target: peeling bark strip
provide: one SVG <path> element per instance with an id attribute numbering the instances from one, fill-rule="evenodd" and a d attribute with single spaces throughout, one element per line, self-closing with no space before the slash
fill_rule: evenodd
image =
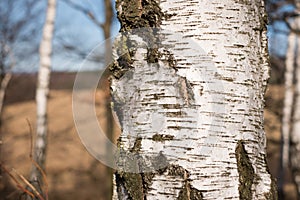
<path id="1" fill-rule="evenodd" d="M 116 174 L 117 180 L 114 198 L 119 199 L 185 199 L 189 200 L 198 199 L 208 200 L 223 199 L 276 199 L 274 185 L 268 172 L 265 157 L 265 137 L 263 126 L 264 93 L 266 88 L 269 71 L 264 3 L 260 0 L 248 1 L 226 0 L 129 0 L 117 0 L 116 5 L 122 31 L 128 31 L 116 40 L 115 54 L 119 56 L 111 67 L 113 74 L 111 85 L 114 103 L 122 128 L 122 133 L 118 141 L 118 146 L 122 154 L 118 163 L 125 171 L 117 170 Z M 125 172 L 129 168 L 134 169 L 138 174 Z"/>

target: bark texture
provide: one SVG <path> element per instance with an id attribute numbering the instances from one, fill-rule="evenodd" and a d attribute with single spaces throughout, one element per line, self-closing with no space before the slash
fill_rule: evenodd
<path id="1" fill-rule="evenodd" d="M 43 35 L 39 50 L 40 56 L 40 66 L 38 74 L 38 79 L 36 93 L 37 115 L 36 139 L 35 143 L 34 154 L 34 159 L 39 166 L 43 169 L 45 169 L 45 164 L 47 141 L 47 104 L 49 88 L 49 84 L 51 69 L 52 40 L 54 33 L 54 27 L 56 8 L 56 0 L 48 0 L 48 5 L 47 9 L 46 18 L 43 30 Z M 43 182 L 41 174 L 39 170 L 34 165 L 31 174 L 31 180 L 39 184 Z"/>
<path id="2" fill-rule="evenodd" d="M 136 155 L 140 158 L 134 164 L 125 159 L 120 163 L 127 168 L 134 168 L 141 173 L 130 173 L 119 170 L 115 175 L 116 180 L 114 194 L 115 199 L 235 199 L 276 199 L 276 190 L 269 173 L 266 162 L 266 141 L 263 124 L 264 93 L 269 75 L 266 30 L 265 22 L 266 18 L 263 1 L 209 0 L 191 0 L 187 1 L 171 0 L 163 0 L 159 1 L 149 0 L 142 1 L 138 0 L 130 1 L 117 1 L 118 16 L 121 23 L 121 32 L 144 27 L 159 27 L 160 30 L 147 29 L 142 33 L 134 31 L 122 37 L 122 46 L 135 46 L 124 50 L 111 69 L 114 76 L 112 82 L 112 92 L 114 103 L 122 128 L 122 133 L 119 139 L 119 148 Z"/>

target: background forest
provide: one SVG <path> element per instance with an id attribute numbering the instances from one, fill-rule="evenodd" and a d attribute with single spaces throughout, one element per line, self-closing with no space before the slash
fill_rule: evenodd
<path id="1" fill-rule="evenodd" d="M 111 192 L 109 170 L 86 151 L 77 134 L 72 115 L 72 90 L 77 71 L 84 65 L 84 70 L 91 72 L 104 69 L 106 62 L 106 48 L 98 48 L 90 54 L 91 50 L 106 40 L 113 40 L 120 28 L 115 9 L 114 1 L 106 0 L 56 0 L 56 14 L 52 47 L 52 58 L 48 105 L 48 130 L 47 155 L 45 164 L 46 180 L 49 187 L 46 191 L 50 199 L 60 200 L 75 199 L 108 199 Z M 22 199 L 28 186 L 20 181 L 15 181 L 12 176 L 19 180 L 21 175 L 29 179 L 32 166 L 31 156 L 32 148 L 32 138 L 35 134 L 37 108 L 35 99 L 38 82 L 39 64 L 39 48 L 42 37 L 47 5 L 47 1 L 23 0 L 0 0 L 0 113 L 1 117 L 0 138 L 0 199 Z M 290 131 L 290 127 L 283 127 L 290 124 L 293 108 L 284 112 L 284 106 L 288 106 L 293 103 L 284 101 L 285 96 L 293 96 L 295 84 L 298 54 L 298 44 L 300 28 L 295 25 L 299 17 L 300 9 L 294 0 L 266 0 L 266 8 L 269 16 L 268 23 L 269 52 L 270 56 L 271 74 L 265 98 L 266 102 L 265 113 L 265 129 L 267 136 L 267 158 L 271 174 L 276 178 L 280 193 L 282 199 L 297 199 L 297 191 L 289 165 L 285 160 L 283 144 L 290 143 L 290 139 L 284 137 L 284 130 Z M 104 128 L 117 126 L 109 123 L 108 108 L 108 92 L 106 80 L 101 80 L 95 96 L 96 112 L 100 123 Z M 287 52 L 293 43 L 291 59 Z M 81 101 L 89 101 L 90 97 L 83 96 Z"/>

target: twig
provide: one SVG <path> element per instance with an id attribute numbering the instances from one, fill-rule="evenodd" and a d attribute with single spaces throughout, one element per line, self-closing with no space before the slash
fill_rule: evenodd
<path id="1" fill-rule="evenodd" d="M 30 141 L 30 150 L 31 148 L 29 156 L 31 161 L 33 164 L 39 171 L 42 174 L 44 185 L 45 196 L 46 200 L 48 200 L 48 188 L 49 188 L 48 186 L 47 177 L 44 171 L 33 158 L 32 153 L 33 155 L 33 130 L 30 122 L 29 119 L 26 119 L 27 123 L 29 127 L 30 137 L 31 138 Z"/>
<path id="2" fill-rule="evenodd" d="M 25 193 L 32 197 L 33 199 L 35 196 L 35 195 L 23 187 L 20 183 L 11 173 L 11 172 L 8 171 L 4 165 L 0 163 L 0 168 L 1 168 L 3 169 L 5 173 L 7 173 L 10 177 L 15 183 L 17 187 Z"/>
<path id="3" fill-rule="evenodd" d="M 20 174 L 13 168 L 13 170 L 24 183 L 31 189 L 32 189 L 32 191 L 37 195 L 33 195 L 36 196 L 41 200 L 45 200 L 42 196 L 37 190 L 25 177 Z"/>
<path id="4" fill-rule="evenodd" d="M 29 128 L 30 138 L 30 152 L 29 157 L 32 158 L 33 156 L 32 157 L 33 149 L 33 130 L 30 122 L 28 118 L 26 118 L 26 122 L 27 122 Z"/>
<path id="5" fill-rule="evenodd" d="M 79 11 L 86 15 L 91 19 L 93 23 L 97 25 L 99 27 L 103 29 L 104 28 L 104 24 L 100 23 L 96 18 L 94 14 L 89 10 L 69 0 L 61 0 L 64 2 L 68 5 L 74 9 Z"/>

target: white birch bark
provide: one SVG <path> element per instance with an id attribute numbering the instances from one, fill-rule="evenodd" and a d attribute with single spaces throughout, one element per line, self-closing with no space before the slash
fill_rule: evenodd
<path id="1" fill-rule="evenodd" d="M 16 63 L 15 56 L 10 47 L 4 44 L 4 48 L 6 51 L 9 58 L 10 65 L 9 63 L 8 69 L 2 69 L 3 73 L 3 76 L 1 81 L 0 90 L 0 116 L 1 116 L 3 111 L 4 103 L 6 92 L 6 90 L 10 81 L 12 77 L 12 70 L 14 67 Z"/>
<path id="2" fill-rule="evenodd" d="M 296 60 L 296 64 L 294 66 L 295 70 L 294 71 L 296 78 L 296 82 L 294 96 L 294 101 L 292 106 L 291 104 L 291 109 L 293 109 L 292 127 L 290 133 L 291 134 L 290 141 L 291 145 L 289 153 L 290 153 L 290 158 L 289 160 L 291 165 L 292 173 L 293 178 L 297 188 L 298 194 L 298 198 L 300 198 L 300 60 L 299 51 L 300 43 L 300 39 L 295 33 L 291 32 L 290 35 L 293 34 L 295 38 L 293 41 L 289 41 L 289 45 L 293 45 L 297 47 L 297 52 L 295 49 L 294 52 L 294 57 L 292 58 L 288 58 L 289 52 L 287 52 L 287 58 L 285 59 L 291 59 Z M 300 18 L 296 17 L 294 21 L 294 29 L 296 30 L 300 30 Z M 299 11 L 300 8 L 300 1 L 296 1 L 296 6 Z"/>
<path id="3" fill-rule="evenodd" d="M 12 76 L 11 72 L 7 72 L 4 76 L 3 80 L 1 81 L 0 92 L 0 115 L 2 114 L 3 108 L 5 97 L 6 90 L 9 83 L 12 77 Z"/>
<path id="4" fill-rule="evenodd" d="M 209 0 L 168 0 L 140 2 L 142 1 L 117 1 L 118 14 L 123 28 L 135 28 L 143 24 L 147 27 L 153 23 L 163 29 L 161 40 L 162 45 L 158 49 L 157 63 L 149 62 L 149 56 L 155 48 L 155 44 L 149 49 L 142 47 L 151 44 L 151 31 L 145 32 L 145 36 L 137 35 L 130 37 L 138 44 L 134 54 L 130 59 L 130 66 L 124 76 L 116 76 L 112 81 L 112 93 L 115 103 L 116 111 L 122 124 L 122 133 L 119 140 L 119 147 L 132 152 L 137 152 L 143 156 L 147 155 L 156 156 L 160 161 L 169 164 L 156 172 L 136 174 L 117 171 L 114 199 L 272 199 L 276 199 L 275 191 L 266 163 L 266 141 L 263 125 L 264 94 L 269 74 L 266 31 L 264 23 L 265 15 L 263 1 Z M 159 19 L 157 4 L 165 15 L 156 24 L 149 19 Z M 169 32 L 184 35 L 182 39 Z M 156 161 L 150 160 L 151 165 L 155 168 Z M 136 168 L 142 171 L 140 163 L 137 163 Z M 188 39 L 194 43 L 196 48 L 189 44 Z"/>
<path id="5" fill-rule="evenodd" d="M 295 64 L 294 59 L 295 61 L 296 41 L 296 34 L 292 32 L 291 31 L 288 37 L 288 47 L 286 55 L 286 59 L 285 82 L 285 94 L 283 110 L 282 127 L 282 161 L 281 166 L 282 164 L 281 173 L 280 171 L 281 174 L 279 186 L 281 188 L 284 182 L 285 173 L 284 173 L 287 168 L 288 170 L 289 165 L 289 161 L 290 141 L 290 133 L 292 129 L 292 121 L 291 123 L 292 115 L 292 109 L 294 101 L 294 88 L 293 81 L 295 68 Z"/>
<path id="6" fill-rule="evenodd" d="M 300 198 L 300 155 L 299 157 L 300 149 L 300 83 L 299 79 L 300 75 L 300 67 L 299 69 L 300 64 L 300 60 L 299 56 L 297 56 L 296 63 L 297 64 L 296 71 L 296 80 L 297 82 L 295 88 L 295 102 L 293 106 L 294 109 L 293 114 L 293 118 L 292 123 L 293 123 L 291 132 L 291 144 L 290 155 L 291 153 L 290 160 L 293 178 L 297 188 L 298 194 L 298 198 Z M 297 43 L 299 47 L 299 38 L 297 38 Z M 294 43 L 296 43 L 295 40 Z"/>
<path id="7" fill-rule="evenodd" d="M 45 170 L 45 164 L 47 141 L 47 101 L 48 97 L 51 68 L 52 41 L 54 33 L 54 26 L 56 11 L 56 0 L 48 0 L 48 5 L 47 9 L 46 18 L 43 30 L 43 35 L 39 50 L 40 54 L 40 66 L 38 74 L 38 79 L 36 93 L 37 115 L 36 139 L 35 143 L 34 154 L 34 159 L 41 168 Z M 31 180 L 36 180 L 40 183 L 42 183 L 42 178 L 40 172 L 34 165 L 31 174 Z"/>

